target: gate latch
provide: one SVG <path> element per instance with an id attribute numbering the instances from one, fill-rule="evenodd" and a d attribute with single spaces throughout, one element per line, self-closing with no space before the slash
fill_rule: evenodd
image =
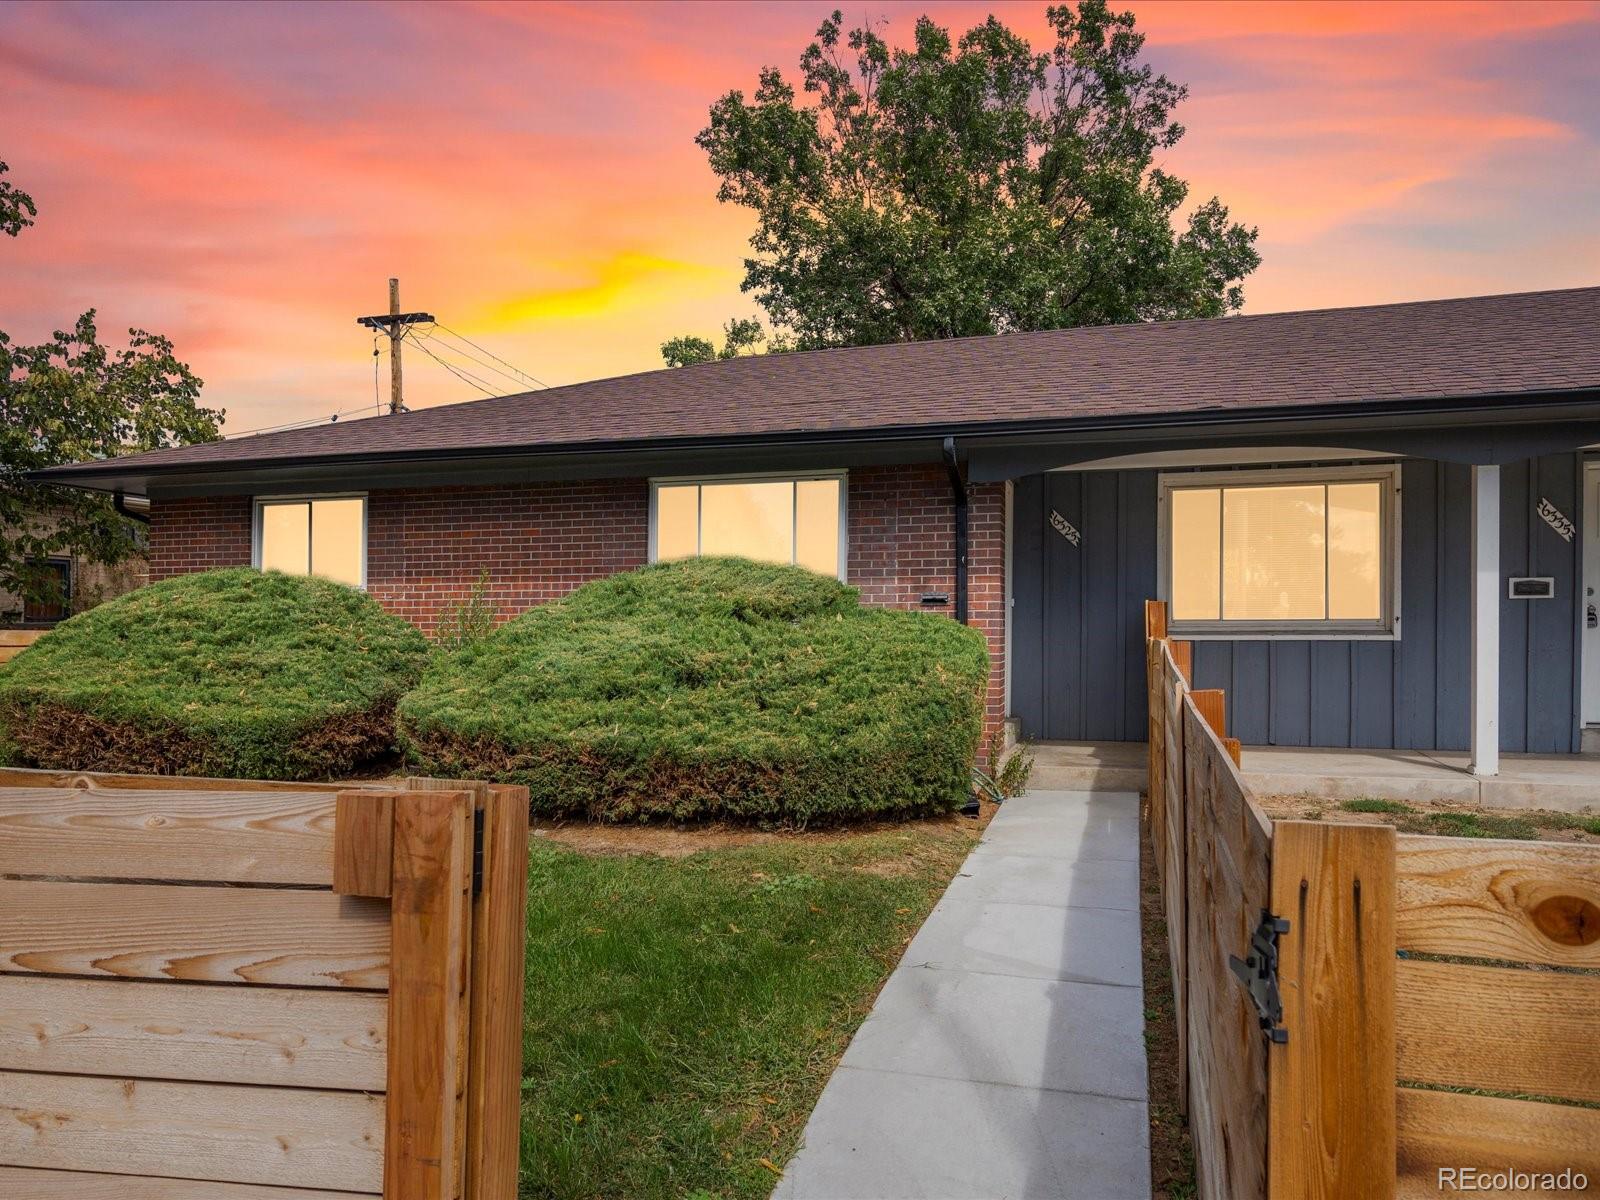
<path id="1" fill-rule="evenodd" d="M 1289 921 L 1263 910 L 1260 921 L 1252 936 L 1249 956 L 1243 960 L 1229 954 L 1229 968 L 1245 986 L 1255 1007 L 1261 1029 L 1271 1043 L 1287 1044 L 1289 1031 L 1281 1025 L 1282 1006 L 1278 983 L 1278 937 L 1291 929 Z"/>

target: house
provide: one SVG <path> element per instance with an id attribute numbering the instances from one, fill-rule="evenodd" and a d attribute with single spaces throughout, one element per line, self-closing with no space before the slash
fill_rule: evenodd
<path id="1" fill-rule="evenodd" d="M 73 614 L 143 585 L 148 579 L 147 561 L 141 553 L 113 564 L 66 548 L 43 559 L 38 565 L 53 578 L 57 595 L 46 599 L 25 596 L 0 587 L 0 626 L 36 630 L 46 629 Z M 34 534 L 54 533 L 64 516 L 59 509 L 43 509 L 33 513 L 28 523 Z M 127 512 L 135 522 L 143 519 L 143 510 L 131 509 Z M 0 662 L 6 659 L 0 650 Z"/>
<path id="2" fill-rule="evenodd" d="M 1600 723 L 1600 539 L 1600 287 L 1333 310 L 1069 330 L 753 357 L 51 469 L 39 479 L 150 498 L 151 578 L 236 563 L 322 573 L 358 585 L 426 630 L 488 570 L 494 602 L 507 614 L 559 596 L 588 580 L 665 556 L 722 551 L 798 562 L 858 585 L 866 603 L 947 613 L 983 629 L 993 652 L 989 720 L 1014 719 L 1029 739 L 1143 740 L 1145 716 L 1142 600 L 1168 599 L 1174 635 L 1194 640 L 1196 685 L 1228 688 L 1230 729 L 1248 744 L 1472 750 L 1475 771 L 1494 774 L 1499 751 L 1578 752 L 1585 724 Z"/>

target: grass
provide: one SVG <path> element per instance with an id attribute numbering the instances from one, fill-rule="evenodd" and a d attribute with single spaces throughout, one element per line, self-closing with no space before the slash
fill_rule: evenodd
<path id="1" fill-rule="evenodd" d="M 1378 797 L 1361 797 L 1337 802 L 1334 807 L 1340 812 L 1383 817 L 1400 832 L 1472 838 L 1536 840 L 1562 833 L 1577 833 L 1586 838 L 1600 838 L 1600 817 L 1592 813 L 1573 813 L 1544 810 L 1492 810 L 1439 807 Z M 1325 815 L 1321 807 L 1311 807 L 1300 814 L 1302 819 L 1321 820 Z"/>
<path id="2" fill-rule="evenodd" d="M 841 837 L 798 837 L 756 846 L 706 851 L 681 859 L 588 856 L 535 840 L 530 871 L 520 1195 L 543 1198 L 766 1198 L 836 1061 L 901 951 L 971 846 L 976 828 L 941 822 Z"/>
<path id="3" fill-rule="evenodd" d="M 1412 812 L 1410 806 L 1402 802 L 1372 797 L 1360 797 L 1341 802 L 1339 806 L 1344 811 L 1362 813 L 1402 814 Z"/>
<path id="4" fill-rule="evenodd" d="M 363 592 L 327 580 L 234 568 L 174 577 L 111 600 L 65 621 L 0 670 L 0 742 L 10 742 L 9 755 L 23 765 L 69 769 L 286 779 L 338 776 L 394 746 L 393 708 L 420 674 L 429 649 L 422 635 Z"/>
<path id="5" fill-rule="evenodd" d="M 1425 833 L 1459 837 L 1534 840 L 1539 836 L 1539 829 L 1531 820 L 1524 818 L 1456 811 L 1419 814 L 1414 818 L 1396 823 L 1403 832 Z"/>
<path id="6" fill-rule="evenodd" d="M 965 801 L 981 729 L 989 658 L 982 633 L 936 615 L 862 608 L 856 589 L 804 569 L 729 558 L 702 558 L 657 564 L 587 584 L 561 601 L 536 608 L 435 662 L 399 707 L 400 735 L 424 773 L 497 780 L 528 785 L 537 813 L 615 822 L 733 818 L 792 825 L 948 812 Z"/>

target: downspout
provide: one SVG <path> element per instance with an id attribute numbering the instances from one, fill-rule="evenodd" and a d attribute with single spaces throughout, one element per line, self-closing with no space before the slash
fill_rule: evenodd
<path id="1" fill-rule="evenodd" d="M 124 492 L 119 490 L 113 493 L 113 502 L 115 511 L 119 514 L 134 521 L 148 526 L 150 522 L 150 517 L 147 511 L 142 512 L 128 507 Z"/>
<path id="2" fill-rule="evenodd" d="M 943 440 L 943 454 L 952 489 L 954 502 L 955 580 L 955 616 L 958 622 L 964 625 L 968 623 L 968 497 L 966 484 L 957 455 L 955 438 L 947 435 Z"/>

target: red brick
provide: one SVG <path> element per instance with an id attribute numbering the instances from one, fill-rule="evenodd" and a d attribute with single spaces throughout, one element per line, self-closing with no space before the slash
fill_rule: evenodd
<path id="1" fill-rule="evenodd" d="M 368 591 L 382 604 L 431 634 L 443 613 L 469 596 L 481 572 L 489 571 L 488 597 L 502 621 L 588 582 L 645 563 L 648 543 L 648 482 L 642 478 L 528 484 L 371 491 L 368 498 Z M 848 577 L 870 605 L 919 611 L 923 593 L 943 592 L 950 603 L 929 613 L 954 615 L 954 507 L 948 479 L 942 464 L 858 468 L 850 472 L 848 494 Z M 252 561 L 252 498 L 238 495 L 152 502 L 150 579 Z M 992 659 L 985 723 L 992 729 L 1004 719 L 1004 497 L 1002 484 L 981 484 L 969 488 L 969 622 L 986 634 Z"/>

